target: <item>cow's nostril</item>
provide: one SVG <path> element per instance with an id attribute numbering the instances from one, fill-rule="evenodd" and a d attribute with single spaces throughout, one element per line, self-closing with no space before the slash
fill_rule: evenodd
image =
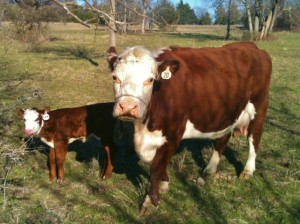
<path id="1" fill-rule="evenodd" d="M 123 111 L 125 106 L 124 105 L 124 104 L 119 103 L 119 108 Z"/>

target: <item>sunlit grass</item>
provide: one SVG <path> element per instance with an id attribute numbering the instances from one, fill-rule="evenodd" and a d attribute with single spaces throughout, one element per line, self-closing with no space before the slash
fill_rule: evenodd
<path id="1" fill-rule="evenodd" d="M 24 151 L 23 160 L 13 168 L 8 177 L 6 203 L 1 209 L 0 218 L 1 223 L 174 223 L 296 223 L 300 221 L 300 158 L 299 154 L 300 138 L 300 83 L 299 71 L 300 59 L 300 33 L 276 33 L 274 40 L 267 42 L 258 42 L 259 47 L 269 52 L 273 61 L 273 70 L 270 93 L 270 103 L 260 151 L 257 157 L 257 171 L 251 180 L 241 180 L 236 177 L 240 168 L 245 163 L 248 153 L 247 143 L 243 137 L 231 139 L 228 149 L 221 161 L 217 178 L 208 181 L 207 186 L 199 187 L 195 183 L 212 153 L 212 143 L 204 141 L 189 141 L 180 147 L 181 151 L 174 157 L 169 167 L 171 182 L 171 190 L 163 195 L 157 214 L 142 218 L 138 214 L 138 209 L 149 186 L 149 166 L 142 163 L 136 164 L 132 156 L 125 156 L 119 172 L 114 174 L 110 180 L 102 181 L 98 180 L 99 168 L 93 161 L 78 161 L 76 151 L 70 151 L 65 165 L 66 175 L 65 182 L 61 185 L 48 181 L 47 157 L 43 150 Z M 53 109 L 64 107 L 72 107 L 99 102 L 113 101 L 112 85 L 106 60 L 106 51 L 108 47 L 108 36 L 106 32 L 89 30 L 79 25 L 70 24 L 66 25 L 55 24 L 50 26 L 50 41 L 33 46 L 3 38 L 0 42 L 1 105 L 9 110 L 1 127 L 0 170 L 2 179 L 5 173 L 4 143 L 19 147 L 23 142 L 18 138 L 23 135 L 23 122 L 15 116 L 15 107 L 40 107 L 49 106 Z M 224 39 L 225 34 L 220 27 L 203 27 L 198 29 L 194 27 L 188 29 L 183 27 L 178 32 L 168 33 L 154 32 L 143 36 L 132 34 L 117 37 L 117 48 L 119 52 L 129 46 L 143 45 L 150 49 L 172 45 L 195 47 L 220 46 L 227 43 Z M 232 36 L 236 39 L 241 38 L 241 31 L 234 30 Z M 25 97 L 29 99 L 25 102 L 16 100 Z M 4 201 L 4 197 L 0 198 L 0 206 Z M 32 95 L 37 92 L 38 98 Z"/>

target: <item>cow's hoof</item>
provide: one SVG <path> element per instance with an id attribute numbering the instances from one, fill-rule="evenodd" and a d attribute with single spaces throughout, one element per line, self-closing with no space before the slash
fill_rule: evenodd
<path id="1" fill-rule="evenodd" d="M 143 203 L 140 210 L 140 216 L 145 216 L 153 213 L 157 210 L 157 206 L 155 206 L 153 205 L 149 196 L 150 195 L 147 195 L 144 202 Z"/>
<path id="2" fill-rule="evenodd" d="M 213 172 L 209 170 L 204 170 L 204 171 L 202 175 L 205 179 L 212 178 L 214 178 L 215 177 L 217 173 L 215 172 Z"/>
<path id="3" fill-rule="evenodd" d="M 206 183 L 204 179 L 200 177 L 198 177 L 197 181 L 196 179 L 196 184 L 201 187 L 205 186 Z"/>
<path id="4" fill-rule="evenodd" d="M 248 179 L 254 176 L 253 175 L 251 172 L 250 172 L 246 170 L 243 170 L 241 174 L 239 176 L 240 179 Z"/>
<path id="5" fill-rule="evenodd" d="M 58 183 L 60 186 L 63 182 L 63 180 L 59 178 L 56 180 L 57 185 Z"/>
<path id="6" fill-rule="evenodd" d="M 169 182 L 167 181 L 161 181 L 160 184 L 159 192 L 162 193 L 167 193 L 169 190 Z"/>

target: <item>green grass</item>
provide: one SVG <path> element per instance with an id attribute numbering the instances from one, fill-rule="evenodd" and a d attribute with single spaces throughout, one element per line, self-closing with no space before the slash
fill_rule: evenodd
<path id="1" fill-rule="evenodd" d="M 51 27 L 50 33 L 51 41 L 37 45 L 24 44 L 7 38 L 7 30 L 0 30 L 0 95 L 1 99 L 0 116 L 1 125 L 0 130 L 0 174 L 1 178 L 0 205 L 0 223 L 223 223 L 300 223 L 300 157 L 299 153 L 300 139 L 300 79 L 299 75 L 300 65 L 300 33 L 274 33 L 274 40 L 267 42 L 258 42 L 259 47 L 268 51 L 273 60 L 273 70 L 270 94 L 270 103 L 260 152 L 257 157 L 257 171 L 251 180 L 239 180 L 237 175 L 245 163 L 248 153 L 247 143 L 243 137 L 233 138 L 219 166 L 219 171 L 216 177 L 208 180 L 204 187 L 197 186 L 195 182 L 212 154 L 212 143 L 205 141 L 188 141 L 181 144 L 179 152 L 174 156 L 168 169 L 171 180 L 171 190 L 162 196 L 158 211 L 153 215 L 141 218 L 138 213 L 139 206 L 149 186 L 149 165 L 136 162 L 135 157 L 128 152 L 120 160 L 118 173 L 114 173 L 111 179 L 104 181 L 99 180 L 99 164 L 94 160 L 83 161 L 78 159 L 78 151 L 70 150 L 65 166 L 66 177 L 62 186 L 48 180 L 47 157 L 43 148 L 26 149 L 19 137 L 24 137 L 22 121 L 15 114 L 15 107 L 40 107 L 49 106 L 54 109 L 64 107 L 72 107 L 99 102 L 113 101 L 112 85 L 106 60 L 106 51 L 108 47 L 108 35 L 104 32 L 95 32 L 74 24 L 66 26 L 56 24 Z M 164 46 L 175 45 L 196 47 L 213 46 L 220 46 L 227 43 L 219 26 L 215 33 L 213 28 L 206 27 L 198 30 L 194 28 L 192 33 L 183 28 L 177 33 L 154 33 L 143 36 L 135 35 L 118 36 L 117 41 L 119 51 L 131 45 L 144 45 L 151 49 Z M 236 30 L 232 33 L 234 40 L 239 40 L 243 34 Z M 95 150 L 95 145 L 80 145 L 83 150 Z M 8 154 L 16 159 L 8 164 L 6 158 Z M 6 179 L 5 175 L 8 167 L 12 167 Z"/>

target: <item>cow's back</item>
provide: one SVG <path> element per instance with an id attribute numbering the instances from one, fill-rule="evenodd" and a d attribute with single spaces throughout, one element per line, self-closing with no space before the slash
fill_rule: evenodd
<path id="1" fill-rule="evenodd" d="M 168 117 L 187 116 L 189 120 L 193 121 L 198 124 L 198 129 L 204 132 L 210 132 L 224 129 L 233 123 L 238 117 L 246 106 L 249 101 L 253 101 L 259 98 L 267 97 L 271 71 L 271 60 L 267 53 L 258 49 L 253 43 L 249 42 L 242 43 L 230 44 L 220 48 L 172 48 L 159 55 L 157 61 L 174 60 L 179 61 L 179 68 L 168 81 L 159 77 L 160 87 L 158 91 L 154 91 L 153 98 L 151 104 L 158 104 L 154 102 L 156 101 L 166 105 L 159 107 L 155 106 L 157 113 L 165 114 L 168 110 Z"/>

